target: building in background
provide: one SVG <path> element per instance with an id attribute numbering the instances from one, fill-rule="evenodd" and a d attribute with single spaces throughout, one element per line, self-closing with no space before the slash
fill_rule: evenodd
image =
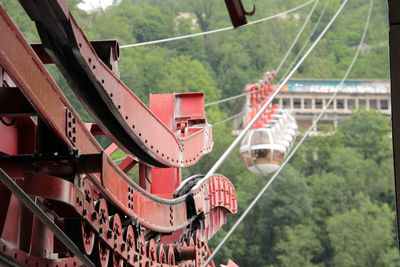
<path id="1" fill-rule="evenodd" d="M 355 110 L 364 106 L 367 110 L 374 109 L 381 111 L 385 115 L 390 116 L 391 112 L 390 93 L 390 85 L 389 81 L 383 80 L 351 80 L 346 81 L 334 100 L 329 107 L 319 123 L 320 124 L 330 125 L 334 131 L 340 120 L 344 117 L 350 114 Z M 273 101 L 274 104 L 279 104 L 282 109 L 289 110 L 296 119 L 299 126 L 308 129 L 319 114 L 334 92 L 339 89 L 340 81 L 336 80 L 293 79 L 289 81 Z M 233 134 L 238 134 L 243 127 L 243 118 L 238 118 L 234 123 L 234 129 Z M 246 99 L 242 112 L 249 107 L 249 99 Z M 315 129 L 316 133 L 319 130 Z"/>

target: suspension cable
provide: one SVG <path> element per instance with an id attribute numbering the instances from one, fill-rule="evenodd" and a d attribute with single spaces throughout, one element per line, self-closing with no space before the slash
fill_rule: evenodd
<path id="1" fill-rule="evenodd" d="M 132 47 L 136 47 L 141 46 L 167 42 L 184 39 L 211 34 L 219 32 L 221 32 L 229 30 L 233 30 L 234 29 L 233 25 L 228 27 L 222 28 L 214 30 L 197 33 L 187 35 L 168 38 L 157 40 L 145 42 L 130 44 L 120 46 L 121 49 Z M 242 26 L 243 27 L 248 26 L 246 25 L 251 25 L 269 20 L 288 14 L 304 7 L 316 0 L 309 0 L 309 1 L 302 4 L 298 6 L 280 13 L 263 18 L 253 21 L 250 22 Z"/>
<path id="2" fill-rule="evenodd" d="M 126 156 L 116 159 L 113 160 L 114 163 L 117 163 L 126 159 L 128 157 Z"/>
<path id="3" fill-rule="evenodd" d="M 286 53 L 284 57 L 278 66 L 276 72 L 277 73 L 284 63 L 294 47 L 305 28 L 315 9 L 319 1 L 320 0 L 316 0 L 306 19 L 303 24 L 293 42 Z M 213 105 L 222 103 L 242 97 L 254 93 L 252 92 L 245 92 L 238 95 L 233 96 L 222 99 L 212 102 L 205 104 L 205 108 Z M 324 10 L 323 12 L 324 14 L 327 5 L 326 5 Z M 297 59 L 299 57 L 296 57 L 296 61 Z M 288 71 L 284 74 L 286 75 Z M 320 20 L 317 23 L 317 26 Z M 313 34 L 311 34 L 310 39 L 312 35 Z M 316 29 L 316 27 L 313 28 Z M 281 82 L 277 83 L 280 84 L 280 83 Z M 291 66 L 292 67 L 293 63 Z"/>
<path id="4" fill-rule="evenodd" d="M 330 1 L 331 0 L 327 0 L 315 25 L 307 39 L 299 51 L 296 56 L 293 60 L 291 64 L 287 69 L 285 73 L 279 81 L 278 83 L 279 85 L 282 81 L 285 76 L 286 78 L 286 76 L 303 52 L 307 46 L 307 45 L 311 39 L 320 23 L 325 13 L 327 8 Z"/>
<path id="5" fill-rule="evenodd" d="M 319 0 L 316 0 L 316 1 L 314 4 L 307 17 L 299 31 L 285 55 L 281 62 L 278 66 L 276 70 L 276 74 L 278 73 L 286 60 L 290 54 L 298 40 L 302 34 L 309 21 L 311 17 L 311 16 L 315 10 L 315 9 L 319 2 Z"/>
<path id="6" fill-rule="evenodd" d="M 356 52 L 350 65 L 347 71 L 338 87 L 328 102 L 324 107 L 322 111 L 302 138 L 296 146 L 264 187 L 236 222 L 206 261 L 203 267 L 206 267 L 208 264 L 225 243 L 227 240 L 237 228 L 257 202 L 273 182 L 280 173 L 280 172 L 286 165 L 290 160 L 315 127 L 330 105 L 333 101 L 339 91 L 341 90 L 344 83 L 351 71 L 361 50 L 361 48 L 364 42 L 371 16 L 373 4 L 373 0 L 370 0 L 370 4 L 369 11 L 362 37 Z M 343 3 L 341 8 L 343 8 L 347 0 L 345 0 Z"/>
<path id="7" fill-rule="evenodd" d="M 286 82 L 289 80 L 299 67 L 305 60 L 322 38 L 336 19 L 342 10 L 345 5 L 349 0 L 344 0 L 344 1 L 336 13 L 315 41 L 292 70 L 285 79 L 283 83 L 281 83 L 274 93 L 270 97 L 254 117 L 233 142 L 219 159 L 209 171 L 202 180 L 203 182 L 216 172 L 229 155 L 233 150 L 234 148 L 263 113 L 265 110 L 271 103 L 275 97 L 281 90 Z M 196 190 L 199 184 L 198 183 L 195 187 Z"/>
<path id="8" fill-rule="evenodd" d="M 208 107 L 213 105 L 218 104 L 229 101 L 235 99 L 248 95 L 253 93 L 255 92 L 244 92 L 244 93 L 226 98 L 222 99 L 212 102 L 205 104 L 205 107 Z"/>
<path id="9" fill-rule="evenodd" d="M 245 114 L 246 112 L 247 111 L 243 111 L 241 112 L 240 112 L 223 120 L 213 124 L 211 125 L 214 127 L 221 124 L 236 118 Z"/>

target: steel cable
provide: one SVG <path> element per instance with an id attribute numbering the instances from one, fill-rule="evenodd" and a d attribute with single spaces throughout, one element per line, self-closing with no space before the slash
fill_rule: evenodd
<path id="1" fill-rule="evenodd" d="M 303 52 L 307 46 L 307 45 L 311 39 L 320 23 L 325 13 L 327 8 L 330 1 L 331 0 L 327 0 L 325 5 L 322 10 L 320 15 L 310 34 L 305 42 L 299 51 L 296 56 L 293 60 L 291 64 L 284 74 L 278 83 L 279 84 L 281 83 L 284 77 L 286 77 L 286 76 Z"/>
<path id="2" fill-rule="evenodd" d="M 316 0 L 314 4 L 307 17 L 291 45 L 287 51 L 284 57 L 280 63 L 277 68 L 276 73 L 278 73 L 278 72 L 290 54 L 295 45 L 303 32 L 318 4 L 319 0 Z M 205 104 L 205 108 L 213 105 L 222 103 L 239 98 L 254 93 L 252 92 L 246 92 L 238 95 L 219 100 Z M 287 73 L 286 71 L 285 76 Z"/>
<path id="3" fill-rule="evenodd" d="M 134 47 L 149 45 L 153 44 L 162 43 L 178 40 L 196 37 L 225 31 L 229 30 L 233 30 L 235 28 L 232 26 L 228 27 L 227 27 L 209 31 L 197 33 L 181 36 L 174 37 L 157 40 L 151 41 L 132 44 L 129 44 L 120 46 L 121 49 L 127 48 Z M 250 22 L 242 26 L 243 27 L 270 20 L 295 11 L 304 7 L 316 0 L 309 0 L 309 1 L 302 4 L 298 6 L 280 13 L 273 15 L 260 19 Z"/>
<path id="4" fill-rule="evenodd" d="M 287 58 L 290 54 L 298 40 L 302 34 L 309 21 L 311 17 L 311 16 L 315 10 L 315 9 L 319 2 L 319 0 L 317 0 L 314 4 L 307 17 L 303 24 L 294 40 L 288 50 L 281 62 L 278 66 L 276 70 L 276 74 L 278 73 L 283 65 Z"/>
<path id="5" fill-rule="evenodd" d="M 354 65 L 363 45 L 372 13 L 373 1 L 374 0 L 370 0 L 370 7 L 362 37 L 357 50 L 349 67 L 340 84 L 328 102 L 324 107 L 322 111 L 312 125 L 304 135 L 303 137 L 278 169 L 272 177 L 256 197 L 230 230 L 216 248 L 210 256 L 202 267 L 206 267 L 215 256 L 216 254 L 221 248 L 236 229 L 265 192 L 280 173 L 280 172 L 286 165 L 290 160 L 315 127 L 336 96 L 340 89 L 343 85 Z M 345 0 L 338 11 L 340 14 L 340 11 L 349 0 Z M 297 69 L 298 63 L 295 68 Z M 334 16 L 336 17 L 338 13 Z"/>
<path id="6" fill-rule="evenodd" d="M 205 180 L 216 172 L 219 168 L 227 157 L 233 150 L 236 145 L 237 145 L 247 132 L 263 113 L 265 110 L 271 103 L 275 97 L 282 89 L 284 85 L 291 77 L 295 73 L 299 67 L 312 51 L 322 38 L 340 13 L 344 6 L 348 0 L 345 0 L 338 10 L 334 16 L 321 33 L 316 40 L 307 51 L 296 65 L 285 79 L 285 80 L 270 97 L 254 117 L 239 135 L 228 148 L 220 158 L 214 165 L 206 175 L 203 179 Z"/>
<path id="7" fill-rule="evenodd" d="M 253 93 L 255 92 L 244 92 L 246 93 L 242 93 L 238 95 L 237 95 L 222 99 L 212 102 L 205 104 L 205 107 L 208 107 L 213 105 L 222 103 L 239 98 Z"/>
<path id="8" fill-rule="evenodd" d="M 54 222 L 22 189 L 0 168 L 0 179 L 1 183 L 7 187 L 21 202 L 24 206 L 30 210 L 43 224 L 52 231 L 57 238 L 71 251 L 84 265 L 90 267 L 95 267 L 92 261 L 82 252 L 80 250 L 72 240 L 57 226 Z"/>
<path id="9" fill-rule="evenodd" d="M 223 120 L 213 124 L 211 125 L 214 127 L 221 124 L 231 120 L 245 114 L 246 112 L 247 111 L 243 111 L 241 112 L 240 112 Z"/>

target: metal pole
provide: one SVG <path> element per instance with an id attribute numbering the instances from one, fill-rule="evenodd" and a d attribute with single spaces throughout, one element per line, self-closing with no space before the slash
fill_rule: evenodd
<path id="1" fill-rule="evenodd" d="M 41 222 L 52 231 L 59 240 L 75 255 L 79 258 L 83 264 L 89 267 L 96 267 L 80 250 L 68 237 L 43 211 L 14 181 L 0 168 L 0 181 L 21 201 Z"/>

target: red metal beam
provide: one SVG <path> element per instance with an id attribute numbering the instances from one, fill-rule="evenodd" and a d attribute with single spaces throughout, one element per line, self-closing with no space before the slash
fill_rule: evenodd
<path id="1" fill-rule="evenodd" d="M 63 95 L 42 64 L 40 60 L 15 26 L 2 7 L 0 7 L 0 31 L 7 42 L 0 42 L 0 64 L 12 77 L 15 83 L 34 108 L 38 115 L 59 139 L 72 151 L 78 151 L 82 154 L 103 154 L 102 167 L 101 173 L 92 173 L 88 175 L 91 180 L 99 189 L 105 197 L 126 214 L 137 220 L 144 226 L 157 232 L 173 232 L 181 229 L 188 225 L 196 216 L 197 212 L 190 218 L 186 213 L 187 209 L 185 199 L 173 202 L 156 197 L 143 190 L 133 183 L 117 165 L 107 156 L 103 152 L 101 147 L 90 133 Z M 33 169 L 20 170 L 14 165 L 3 162 L 2 166 L 7 170 L 19 171 L 22 176 L 24 171 L 36 171 Z M 237 210 L 228 208 L 232 213 Z M 203 194 L 201 188 L 198 194 Z M 215 208 L 221 204 L 215 203 Z M 201 206 L 198 212 L 203 212 Z M 72 138 L 68 135 L 73 132 Z M 204 144 L 202 139 L 200 144 Z M 130 199 L 134 200 L 133 204 Z"/>
<path id="2" fill-rule="evenodd" d="M 45 49 L 62 72 L 73 89 L 101 128 L 119 147 L 136 156 L 142 161 L 156 167 L 183 167 L 193 165 L 205 154 L 211 151 L 213 145 L 211 127 L 205 120 L 204 109 L 202 115 L 202 119 L 190 127 L 197 130 L 183 134 L 172 131 L 145 106 L 137 97 L 110 69 L 98 56 L 95 50 L 87 39 L 70 12 L 65 0 L 39 0 L 34 2 L 25 0 L 19 0 L 26 11 L 37 24 L 39 33 L 42 39 Z M 192 119 L 187 117 L 187 121 Z"/>

